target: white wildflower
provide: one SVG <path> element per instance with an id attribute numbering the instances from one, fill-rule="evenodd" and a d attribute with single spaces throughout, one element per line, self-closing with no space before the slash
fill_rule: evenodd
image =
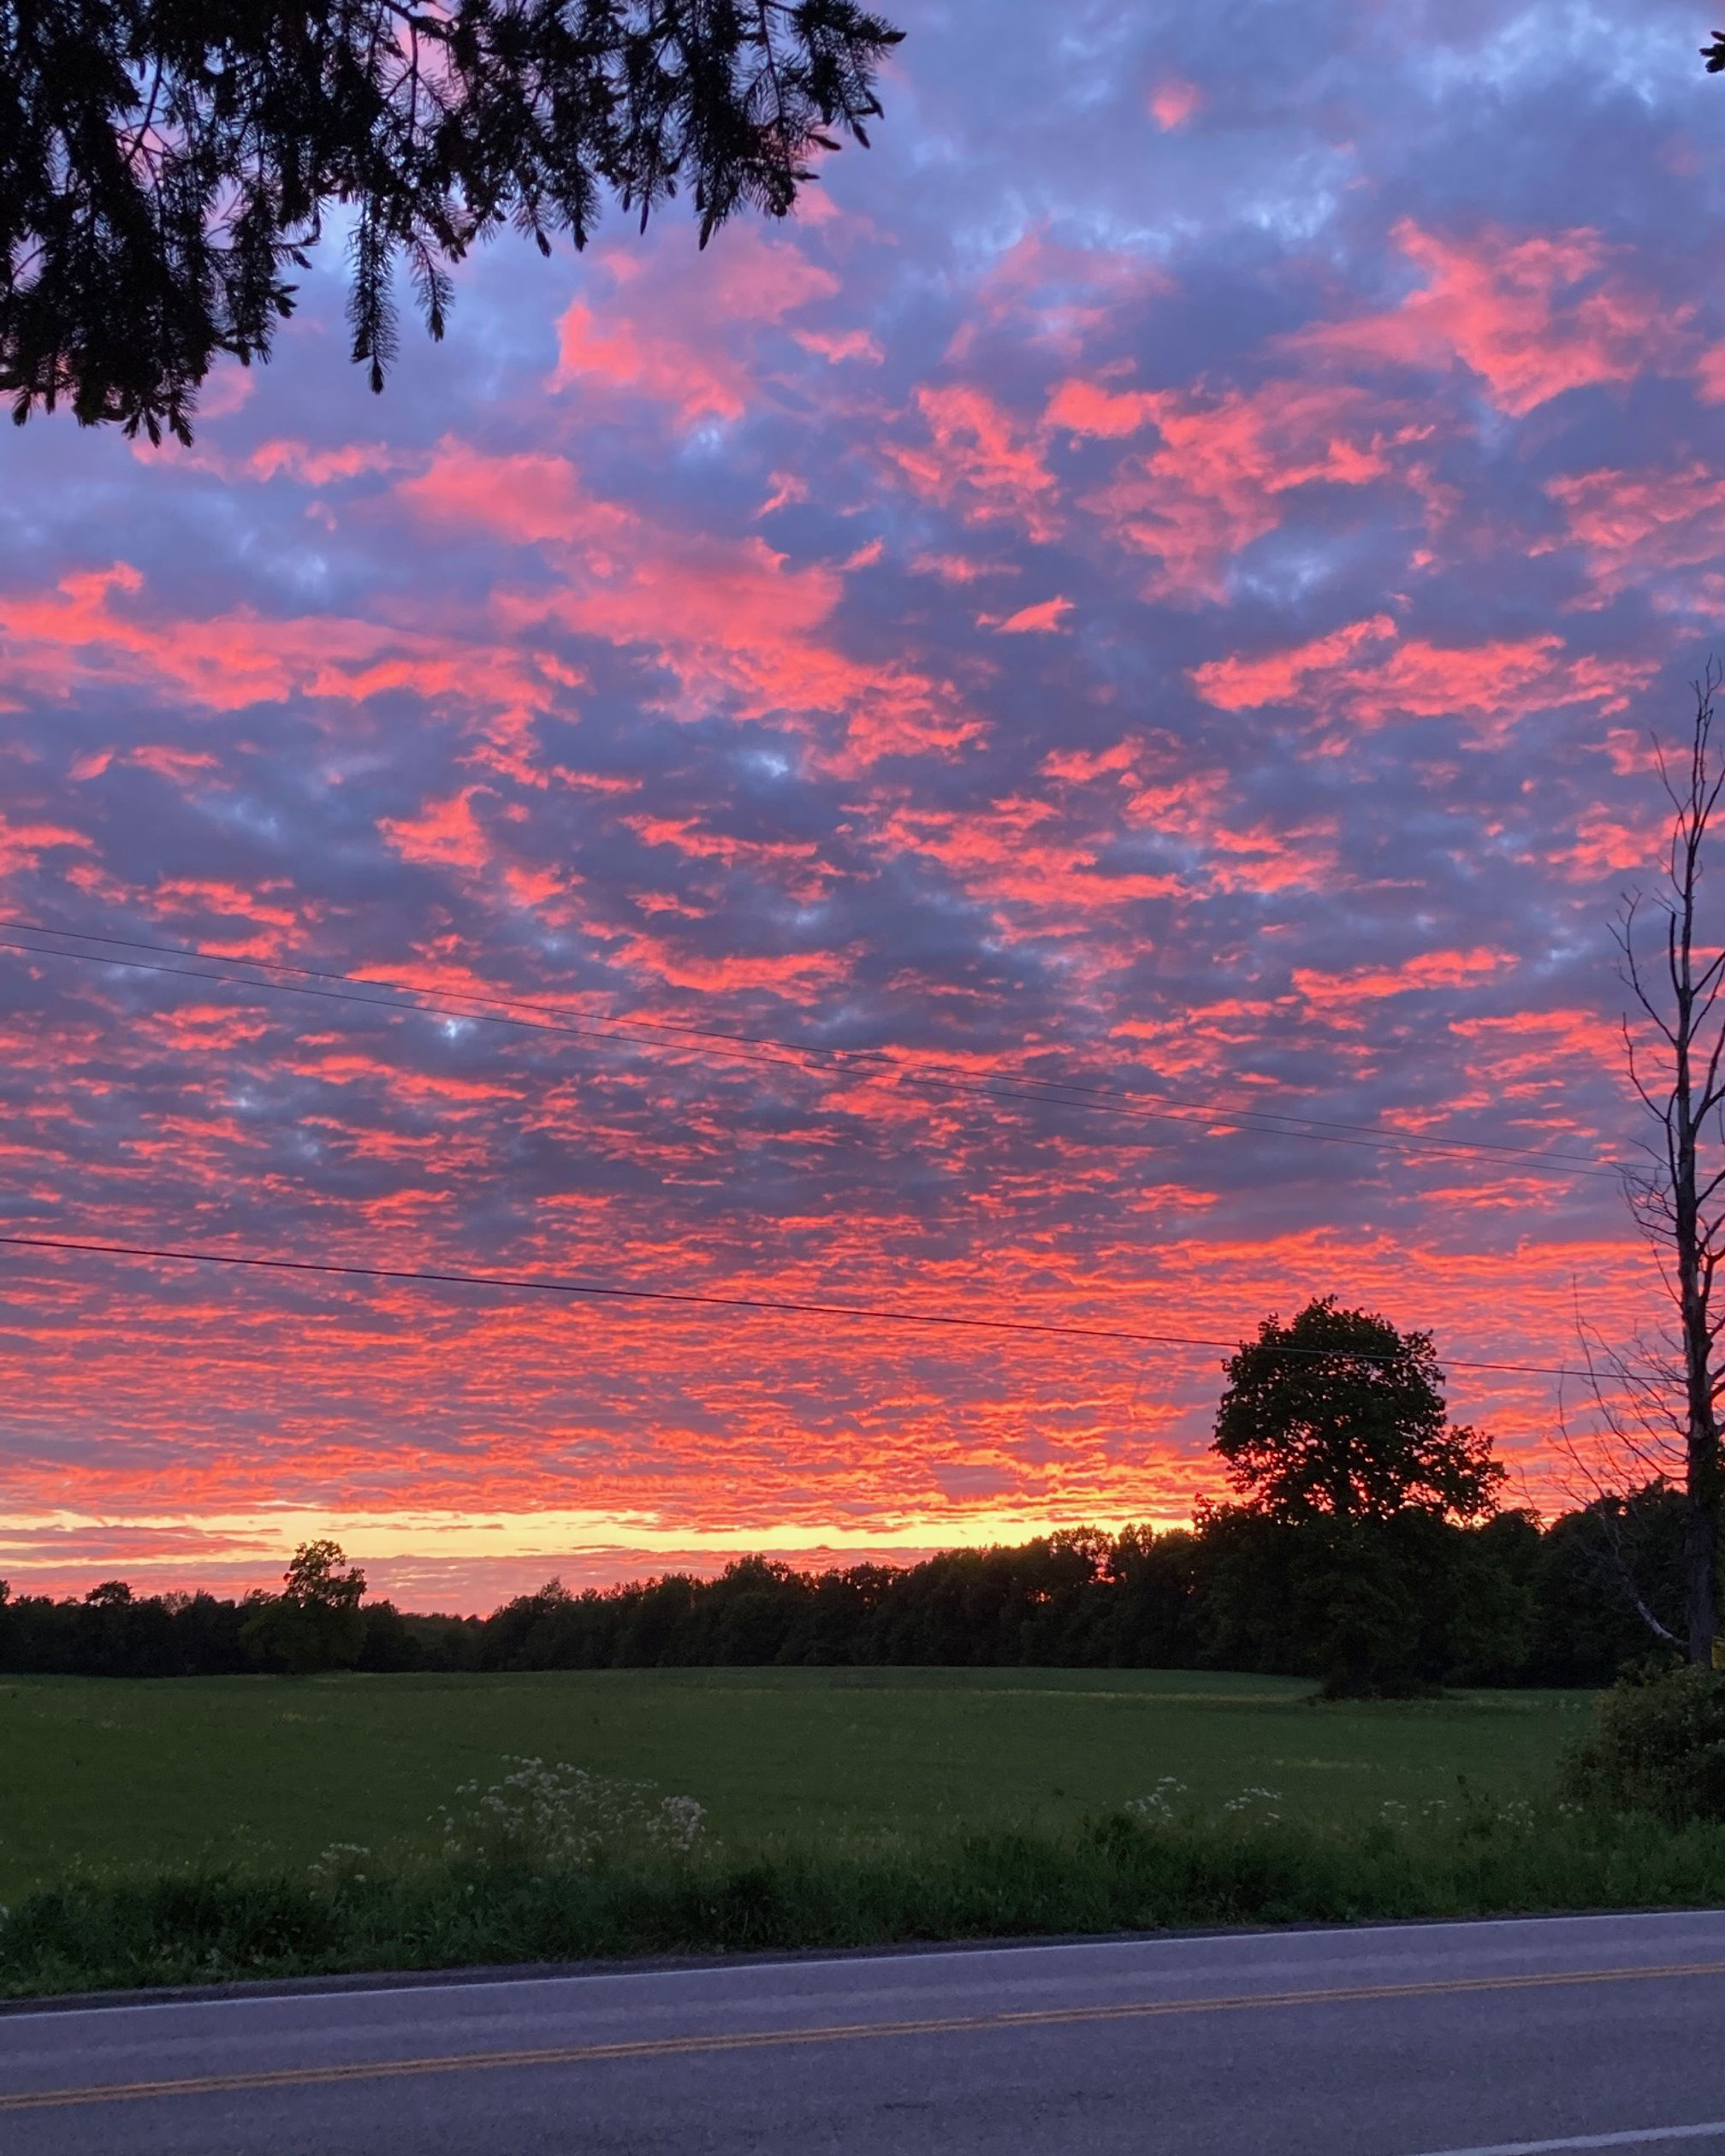
<path id="1" fill-rule="evenodd" d="M 335 1842 L 328 1845 L 311 1863 L 310 1869 L 313 1879 L 321 1884 L 365 1883 L 366 1875 L 357 1868 L 360 1861 L 370 1856 L 369 1846 L 348 1842 Z"/>
<path id="2" fill-rule="evenodd" d="M 450 1858 L 513 1861 L 561 1868 L 583 1868 L 625 1857 L 685 1853 L 703 1829 L 704 1808 L 691 1796 L 657 1798 L 650 1785 L 600 1775 L 564 1762 L 549 1766 L 542 1758 L 514 1756 L 505 1762 L 513 1770 L 488 1788 L 473 1780 L 457 1790 L 453 1802 L 433 1816 Z"/>
<path id="3" fill-rule="evenodd" d="M 1240 1818 L 1251 1817 L 1266 1821 L 1279 1821 L 1282 1815 L 1277 1808 L 1283 1801 L 1282 1793 L 1260 1786 L 1249 1786 L 1222 1804 L 1223 1815 Z"/>
<path id="4" fill-rule="evenodd" d="M 1167 1775 L 1161 1778 L 1148 1794 L 1128 1801 L 1123 1808 L 1127 1812 L 1150 1825 L 1169 1822 L 1176 1816 L 1177 1801 L 1189 1793 L 1188 1785 L 1175 1776 Z"/>

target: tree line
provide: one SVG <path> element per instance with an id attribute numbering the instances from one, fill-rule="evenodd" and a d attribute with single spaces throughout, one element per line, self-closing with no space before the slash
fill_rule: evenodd
<path id="1" fill-rule="evenodd" d="M 555 1580 L 481 1617 L 404 1614 L 388 1600 L 365 1602 L 365 1578 L 332 1542 L 302 1546 L 276 1595 L 139 1596 L 117 1579 L 71 1601 L 0 1594 L 0 1672 L 152 1676 L 355 1669 L 381 1672 L 785 1665 L 1208 1667 L 1314 1677 L 1335 1695 L 1405 1694 L 1445 1685 L 1602 1685 L 1659 1650 L 1679 1651 L 1689 1591 L 1688 1503 L 1684 1491 L 1657 1478 L 1629 1494 L 1604 1493 L 1544 1526 L 1530 1511 L 1500 1508 L 1504 1472 L 1484 1432 L 1449 1422 L 1432 1338 L 1323 1297 L 1286 1324 L 1272 1316 L 1229 1362 L 1212 1448 L 1231 1486 L 1228 1501 L 1202 1505 L 1190 1529 L 1072 1529 L 1006 1548 L 948 1551 L 905 1567 L 868 1563 L 815 1573 L 749 1556 L 711 1580 L 682 1573 L 575 1594 Z"/>
<path id="2" fill-rule="evenodd" d="M 1657 1483 L 1631 1499 L 1603 1498 L 1542 1526 L 1520 1510 L 1466 1526 L 1408 1508 L 1379 1522 L 1281 1521 L 1242 1507 L 1216 1507 L 1189 1531 L 1073 1529 L 1004 1548 L 948 1551 L 905 1567 L 869 1563 L 816 1573 L 751 1555 L 709 1579 L 678 1573 L 628 1585 L 572 1592 L 554 1581 L 481 1617 L 403 1613 L 387 1599 L 329 1604 L 291 1596 L 137 1595 L 122 1581 L 104 1582 L 82 1598 L 0 1598 L 0 1673 L 158 1677 L 278 1673 L 345 1667 L 382 1673 L 802 1665 L 1220 1668 L 1313 1677 L 1336 1691 L 1411 1691 L 1434 1685 L 1602 1685 L 1649 1653 L 1649 1633 L 1614 1578 L 1627 1540 L 1639 1588 L 1673 1621 L 1683 1610 L 1681 1493 Z"/>

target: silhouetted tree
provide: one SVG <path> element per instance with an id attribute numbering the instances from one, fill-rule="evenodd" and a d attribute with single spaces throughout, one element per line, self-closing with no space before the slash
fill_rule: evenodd
<path id="1" fill-rule="evenodd" d="M 385 1598 L 365 1606 L 362 1641 L 356 1665 L 361 1670 L 378 1673 L 406 1672 L 424 1668 L 426 1657 L 421 1641 L 393 1602 Z"/>
<path id="2" fill-rule="evenodd" d="M 1199 1661 L 1194 1615 L 1199 1538 L 1185 1529 L 1154 1533 L 1149 1527 L 1128 1525 L 1115 1539 L 1108 1558 L 1106 1607 L 1098 1638 L 1099 1659 L 1116 1667 L 1190 1667 Z"/>
<path id="3" fill-rule="evenodd" d="M 1381 1317 L 1338 1307 L 1333 1296 L 1312 1301 L 1286 1326 L 1272 1316 L 1228 1363 L 1213 1444 L 1242 1502 L 1201 1515 L 1199 1537 L 1207 1564 L 1198 1609 L 1208 1659 L 1236 1666 L 1319 1671 L 1331 1695 L 1406 1694 L 1442 1683 L 1460 1659 L 1481 1660 L 1476 1638 L 1471 1656 L 1458 1656 L 1459 1572 L 1468 1541 L 1457 1523 L 1490 1518 L 1503 1473 L 1483 1434 L 1448 1423 L 1440 1371 L 1429 1335 L 1399 1332 Z"/>
<path id="4" fill-rule="evenodd" d="M 1626 1494 L 1607 1491 L 1552 1521 L 1541 1538 L 1536 1565 L 1533 1627 L 1526 1670 L 1531 1681 L 1556 1685 L 1607 1685 L 1628 1666 L 1645 1662 L 1651 1649 L 1680 1655 L 1685 1623 L 1684 1499 L 1682 1491 L 1657 1478 Z"/>
<path id="5" fill-rule="evenodd" d="M 1445 1576 L 1452 1600 L 1442 1617 L 1444 1636 L 1443 1681 L 1465 1685 L 1504 1685 L 1527 1681 L 1539 1613 L 1540 1568 L 1544 1540 L 1537 1516 L 1526 1509 L 1502 1510 L 1469 1531 L 1450 1530 Z"/>
<path id="6" fill-rule="evenodd" d="M 1213 1449 L 1227 1464 L 1230 1482 L 1250 1507 L 1285 1523 L 1325 1517 L 1343 1522 L 1383 1520 L 1409 1507 L 1466 1520 L 1492 1512 L 1503 1473 L 1482 1433 L 1448 1424 L 1440 1371 L 1429 1334 L 1402 1334 L 1380 1317 L 1337 1308 L 1334 1297 L 1314 1300 L 1286 1326 L 1272 1315 L 1224 1366 L 1228 1381 L 1217 1415 Z"/>
<path id="7" fill-rule="evenodd" d="M 838 129 L 866 144 L 880 58 L 902 34 L 849 0 L 13 0 L 0 8 L 0 384 L 19 419 L 65 399 L 80 420 L 187 439 L 198 388 L 218 354 L 267 360 L 276 324 L 295 304 L 292 281 L 338 209 L 350 260 L 353 352 L 378 389 L 396 346 L 394 274 L 404 266 L 432 336 L 442 336 L 451 296 L 449 270 L 479 239 L 510 224 L 548 252 L 558 232 L 584 246 L 608 196 L 646 219 L 682 186 L 691 194 L 702 243 L 742 204 L 783 216 Z"/>
<path id="8" fill-rule="evenodd" d="M 358 1568 L 342 1570 L 346 1555 L 336 1543 L 322 1539 L 298 1547 L 285 1573 L 282 1594 L 257 1599 L 241 1635 L 250 1650 L 277 1661 L 295 1674 L 353 1666 L 361 1658 L 367 1624 L 360 1606 L 366 1582 Z"/>

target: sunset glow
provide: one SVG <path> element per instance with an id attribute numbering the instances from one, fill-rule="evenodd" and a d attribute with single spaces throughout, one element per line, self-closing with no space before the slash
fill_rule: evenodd
<path id="1" fill-rule="evenodd" d="M 1582 1407 L 1575 1382 L 1462 1365 L 1574 1365 L 1577 1311 L 1614 1340 L 1658 1323 L 1660 1288 L 1610 1172 L 1644 1134 L 1620 1059 L 1613 906 L 1657 868 L 1663 826 L 1647 734 L 1681 735 L 1725 603 L 1725 94 L 1694 56 L 1710 21 L 1671 0 L 1524 0 L 1386 9 L 1362 0 L 1213 9 L 966 4 L 904 13 L 874 148 L 836 156 L 793 220 L 727 228 L 703 253 L 676 206 L 641 240 L 619 216 L 584 257 L 498 243 L 464 271 L 447 343 L 410 334 L 384 398 L 346 360 L 339 245 L 328 247 L 269 368 L 217 374 L 189 450 L 39 418 L 8 436 L 0 496 L 0 1232 L 1088 1326 L 1226 1344 L 1327 1293 L 1434 1333 L 1455 1415 L 1494 1433 L 1518 1503 L 1567 1502 L 1553 1436 Z M 549 1576 L 598 1583 L 759 1549 L 813 1563 L 898 1557 L 1079 1523 L 1179 1522 L 1219 1479 L 1206 1450 L 1225 1346 L 1121 1343 L 246 1271 L 0 1248 L 0 1572 L 18 1588 L 241 1586 L 273 1578 L 294 1542 L 328 1533 L 413 1607 L 482 1608 Z M 69 941 L 23 922 L 216 956 Z"/>

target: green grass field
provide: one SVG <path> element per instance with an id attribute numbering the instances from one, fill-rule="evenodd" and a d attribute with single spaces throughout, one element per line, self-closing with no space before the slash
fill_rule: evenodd
<path id="1" fill-rule="evenodd" d="M 744 1845 L 789 1836 L 805 1845 L 846 1843 L 883 1830 L 1003 1825 L 1057 1827 L 1142 1793 L 1172 1774 L 1209 1805 L 1254 1785 L 1282 1792 L 1289 1815 L 1353 1821 L 1377 1815 L 1384 1804 L 1454 1796 L 1458 1774 L 1491 1796 L 1531 1795 L 1550 1786 L 1562 1746 L 1584 1727 L 1589 1694 L 1487 1691 L 1421 1703 L 1314 1706 L 1300 1682 L 1222 1674 L 1129 1671 L 793 1669 L 171 1680 L 0 1679 L 0 1901 L 81 1867 L 230 1863 L 299 1867 L 335 1840 L 385 1848 L 429 1844 L 429 1815 L 461 1782 L 497 1780 L 512 1754 L 571 1762 L 699 1798 L 717 1837 Z"/>

